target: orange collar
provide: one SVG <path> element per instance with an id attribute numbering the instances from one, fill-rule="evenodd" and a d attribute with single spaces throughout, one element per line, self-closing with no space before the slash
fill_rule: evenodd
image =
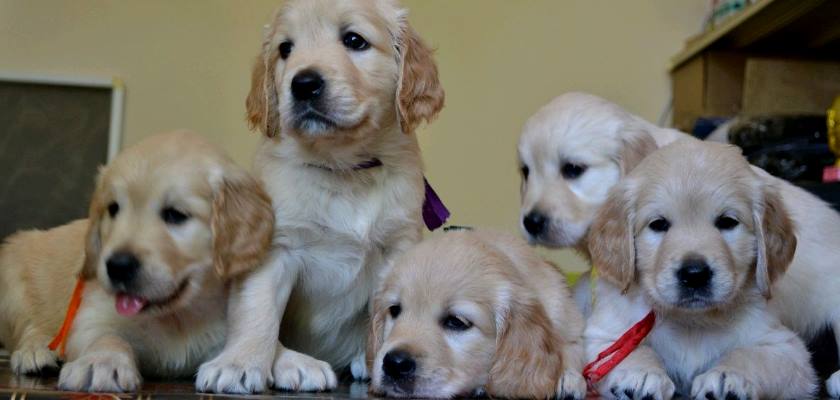
<path id="1" fill-rule="evenodd" d="M 590 391 L 595 391 L 595 384 L 603 378 L 632 352 L 651 331 L 655 323 L 655 313 L 651 310 L 644 318 L 635 324 L 627 331 L 615 342 L 605 350 L 598 354 L 597 358 L 593 361 L 585 366 L 583 373 L 589 387 Z"/>
<path id="2" fill-rule="evenodd" d="M 79 277 L 77 280 L 76 285 L 69 303 L 64 321 L 58 333 L 52 341 L 48 345 L 50 350 L 54 351 L 59 348 L 59 357 L 63 359 L 65 355 L 66 345 L 70 330 L 81 303 L 83 291 L 85 283 L 83 278 Z"/>

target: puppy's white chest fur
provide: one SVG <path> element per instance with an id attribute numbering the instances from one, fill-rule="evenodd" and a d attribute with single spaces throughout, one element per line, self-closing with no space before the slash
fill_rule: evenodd
<path id="1" fill-rule="evenodd" d="M 390 255 L 396 251 L 400 241 L 419 239 L 419 217 L 422 199 L 422 178 L 419 165 L 394 165 L 383 159 L 383 166 L 356 171 L 336 172 L 272 157 L 271 162 L 263 165 L 262 176 L 274 203 L 276 218 L 274 251 L 284 270 L 282 277 L 292 276 L 295 281 L 282 321 L 281 340 L 288 347 L 328 362 L 337 368 L 349 365 L 352 359 L 363 352 L 368 300 Z"/>

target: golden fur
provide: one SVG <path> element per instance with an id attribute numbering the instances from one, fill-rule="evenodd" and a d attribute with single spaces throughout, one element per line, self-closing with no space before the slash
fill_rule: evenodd
<path id="1" fill-rule="evenodd" d="M 258 265 L 267 252 L 273 231 L 273 217 L 270 200 L 256 180 L 197 134 L 182 131 L 154 136 L 128 149 L 100 172 L 92 199 L 89 218 L 46 231 L 21 232 L 10 238 L 0 251 L 0 328 L 0 338 L 13 352 L 13 366 L 17 373 L 30 373 L 55 365 L 56 356 L 45 347 L 60 327 L 77 274 L 87 281 L 80 309 L 67 341 L 67 362 L 60 372 L 59 387 L 68 390 L 101 391 L 133 391 L 141 384 L 141 373 L 159 376 L 188 376 L 194 374 L 199 363 L 221 348 L 224 338 L 224 281 Z M 138 258 L 141 265 L 131 286 L 120 286 L 110 279 L 106 261 L 116 252 L 130 252 Z M 129 317 L 116 313 L 114 296 L 131 295 L 146 302 L 140 312 Z M 163 221 L 162 212 L 171 207 L 187 217 L 177 224 Z"/>
<path id="2" fill-rule="evenodd" d="M 421 243 L 398 258 L 374 299 L 367 353 L 372 373 L 372 391 L 389 396 L 445 398 L 482 393 L 492 397 L 519 398 L 584 398 L 585 386 L 582 376 L 582 318 L 573 304 L 562 274 L 540 258 L 520 240 L 510 235 L 489 231 L 464 231 L 439 234 Z M 392 352 L 407 352 L 416 363 L 416 369 L 409 378 L 397 379 L 388 375 L 385 358 Z M 456 318 L 469 326 L 462 331 L 445 325 L 446 318 Z M 400 312 L 394 315 L 394 307 L 399 307 Z"/>
<path id="3" fill-rule="evenodd" d="M 599 388 L 603 395 L 631 392 L 630 398 L 668 399 L 675 392 L 694 398 L 782 399 L 811 397 L 816 389 L 815 378 L 804 343 L 775 317 L 767 307 L 773 282 L 780 278 L 792 261 L 797 242 L 792 222 L 775 186 L 761 179 L 734 147 L 695 141 L 682 141 L 666 146 L 647 157 L 615 188 L 594 221 L 588 237 L 589 251 L 600 276 L 595 304 L 585 332 L 588 359 L 592 359 L 651 309 L 655 310 L 657 323 L 645 342 L 603 380 Z M 696 286 L 684 273 L 701 265 L 709 269 L 708 284 Z"/>
<path id="4" fill-rule="evenodd" d="M 421 213 L 424 191 L 420 151 L 414 131 L 420 122 L 432 119 L 442 107 L 444 99 L 432 53 L 407 23 L 406 13 L 394 0 L 299 0 L 285 3 L 266 28 L 262 48 L 253 68 L 251 91 L 246 100 L 248 122 L 265 136 L 253 162 L 274 203 L 277 223 L 271 258 L 260 269 L 248 274 L 234 286 L 229 324 L 230 339 L 221 355 L 200 367 L 195 386 L 201 391 L 236 393 L 262 392 L 269 386 L 286 390 L 314 391 L 336 387 L 335 371 L 349 368 L 354 378 L 366 378 L 364 347 L 368 301 L 378 278 L 397 255 L 421 239 Z M 316 102 L 295 97 L 292 87 L 296 77 L 315 72 L 325 82 Z M 361 50 L 348 48 L 341 39 L 352 31 L 361 36 L 370 45 Z M 356 165 L 379 159 L 381 166 L 357 170 Z M 286 58 L 280 56 L 281 44 L 289 52 Z"/>

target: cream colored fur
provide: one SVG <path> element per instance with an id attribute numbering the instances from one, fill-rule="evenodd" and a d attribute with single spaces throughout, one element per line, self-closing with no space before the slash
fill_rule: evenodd
<path id="1" fill-rule="evenodd" d="M 648 338 L 599 383 L 599 391 L 605 397 L 669 399 L 675 393 L 695 399 L 810 399 L 818 388 L 804 343 L 770 311 L 765 298 L 773 296 L 772 283 L 782 277 L 793 256 L 797 241 L 777 188 L 756 175 L 735 147 L 692 141 L 682 141 L 667 146 L 647 157 L 617 186 L 593 222 L 587 245 L 600 274 L 596 302 L 584 334 L 587 358 L 591 361 L 652 309 L 658 319 Z M 680 275 L 686 264 L 700 260 L 710 268 L 709 286 L 698 292 Z M 719 224 L 724 217 L 729 224 Z"/>
<path id="2" fill-rule="evenodd" d="M 266 264 L 234 285 L 230 306 L 229 339 L 222 354 L 200 368 L 195 386 L 201 391 L 233 393 L 263 392 L 269 386 L 287 390 L 318 391 L 336 387 L 336 371 L 349 367 L 355 378 L 366 379 L 364 346 L 369 299 L 380 276 L 394 258 L 421 238 L 421 207 L 424 197 L 422 163 L 414 129 L 421 121 L 433 118 L 444 102 L 431 53 L 406 22 L 406 12 L 391 0 L 305 0 L 286 3 L 266 28 L 263 49 L 254 66 L 251 92 L 247 100 L 249 122 L 266 136 L 255 157 L 255 169 L 264 182 L 274 203 L 277 223 L 272 255 Z M 301 118 L 290 90 L 291 81 L 303 70 L 318 71 L 325 83 L 319 113 L 331 121 L 326 123 Z M 363 50 L 348 49 L 341 36 L 353 31 L 363 37 L 371 46 Z M 376 158 L 383 166 L 358 170 L 353 166 Z M 280 56 L 278 48 L 284 42 L 294 43 L 287 59 Z"/>
<path id="3" fill-rule="evenodd" d="M 490 397 L 583 399 L 587 390 L 581 374 L 583 365 L 582 318 L 574 305 L 562 274 L 554 267 L 541 259 L 520 240 L 510 235 L 493 231 L 478 230 L 443 233 L 429 238 L 399 258 L 374 299 L 369 351 L 372 367 L 372 391 L 392 397 L 422 397 L 443 398 L 484 394 Z M 410 379 L 400 380 L 386 377 L 382 359 L 391 351 L 405 351 L 417 362 L 416 370 Z M 467 325 L 465 330 L 446 326 L 446 318 L 454 318 Z M 399 313 L 391 313 L 394 307 L 399 307 Z"/>
<path id="4" fill-rule="evenodd" d="M 180 377 L 193 375 L 201 363 L 220 350 L 225 338 L 224 313 L 226 294 L 223 281 L 258 264 L 267 252 L 273 227 L 270 203 L 257 181 L 199 136 L 188 131 L 153 136 L 125 151 L 101 171 L 90 209 L 90 218 L 45 231 L 31 231 L 14 234 L 0 250 L 0 339 L 13 351 L 12 366 L 16 373 L 32 373 L 56 365 L 56 356 L 46 346 L 60 328 L 77 276 L 86 280 L 82 303 L 67 340 L 67 359 L 59 378 L 59 389 L 78 391 L 133 391 L 139 389 L 143 376 Z M 115 289 L 110 280 L 104 263 L 115 251 L 132 251 L 142 262 L 131 293 L 149 302 L 136 316 L 119 315 L 115 307 Z M 168 224 L 161 219 L 161 211 L 170 206 L 189 216 L 182 224 Z M 116 204 L 119 210 L 112 217 L 108 210 Z"/>

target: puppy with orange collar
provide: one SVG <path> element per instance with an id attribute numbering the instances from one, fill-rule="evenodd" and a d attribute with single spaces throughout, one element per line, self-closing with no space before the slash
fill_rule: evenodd
<path id="1" fill-rule="evenodd" d="M 200 364 L 221 349 L 225 337 L 224 314 L 226 299 L 225 280 L 258 265 L 266 254 L 273 231 L 273 215 L 270 200 L 256 180 L 217 149 L 192 132 L 179 132 L 154 136 L 125 151 L 101 171 L 91 203 L 89 218 L 45 231 L 30 231 L 14 234 L 0 249 L 0 339 L 12 352 L 11 366 L 17 374 L 34 373 L 57 365 L 57 356 L 47 345 L 60 328 L 79 272 L 81 303 L 64 340 L 67 362 L 60 371 L 59 388 L 77 391 L 133 391 L 139 387 L 143 375 L 174 377 L 193 375 Z"/>

